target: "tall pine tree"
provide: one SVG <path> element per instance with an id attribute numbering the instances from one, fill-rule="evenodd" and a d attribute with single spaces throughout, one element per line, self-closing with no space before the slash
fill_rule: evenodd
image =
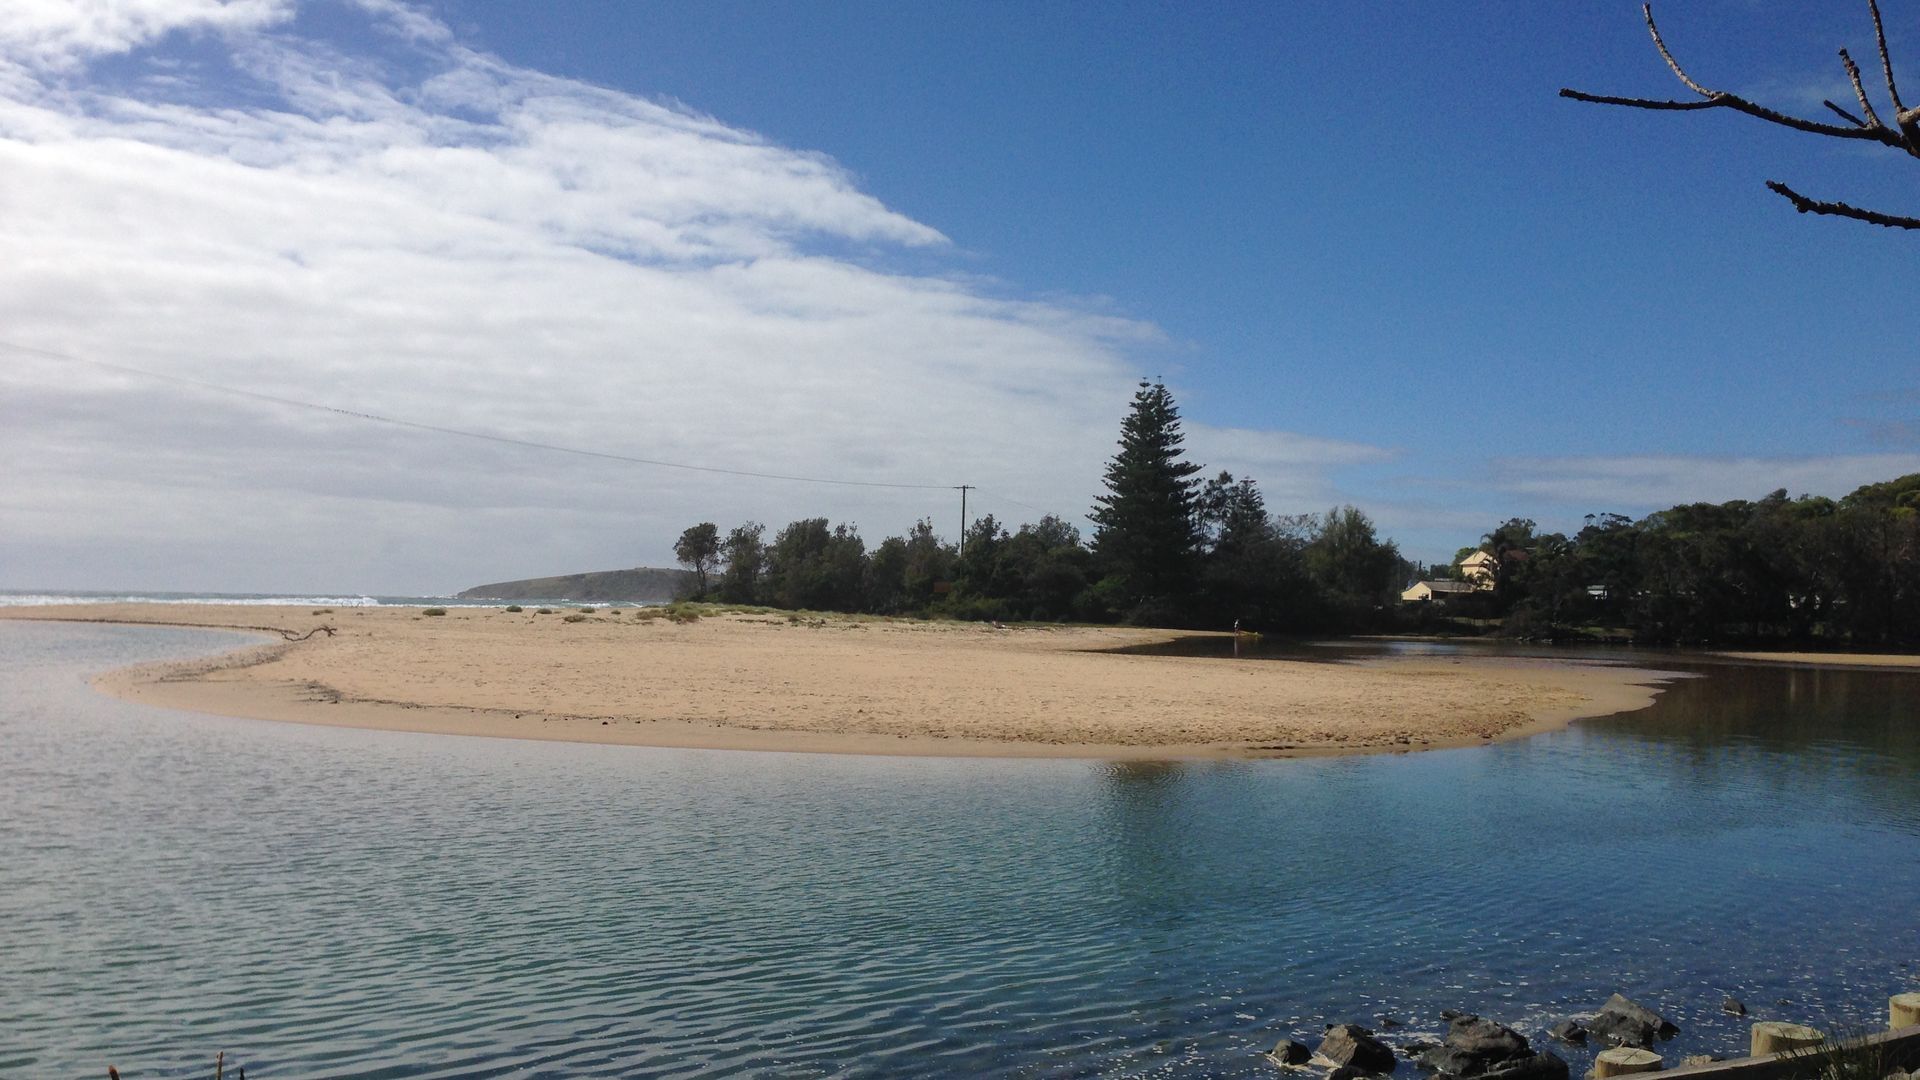
<path id="1" fill-rule="evenodd" d="M 1142 381 L 1123 424 L 1118 452 L 1108 465 L 1103 480 L 1108 493 L 1097 498 L 1090 517 L 1096 526 L 1093 549 L 1108 580 L 1105 587 L 1123 616 L 1139 621 L 1157 621 L 1174 614 L 1194 585 L 1200 541 L 1196 501 L 1198 464 L 1184 460 L 1179 414 L 1169 391 L 1161 384 Z"/>

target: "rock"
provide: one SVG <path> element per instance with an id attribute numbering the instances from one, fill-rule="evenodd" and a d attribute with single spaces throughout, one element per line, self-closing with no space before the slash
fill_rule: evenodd
<path id="1" fill-rule="evenodd" d="M 1602 1007 L 1601 1012 L 1629 1016 L 1655 1026 L 1657 1036 L 1661 1039 L 1672 1039 L 1680 1033 L 1680 1029 L 1663 1016 L 1617 993 L 1612 995 Z"/>
<path id="2" fill-rule="evenodd" d="M 1294 1066 L 1306 1065 L 1312 1056 L 1312 1051 L 1304 1044 L 1296 1040 L 1289 1039 L 1281 1041 L 1271 1055 L 1276 1062 L 1283 1065 Z"/>
<path id="3" fill-rule="evenodd" d="M 1342 1024 L 1329 1028 L 1316 1053 L 1340 1066 L 1350 1066 L 1366 1073 L 1390 1073 L 1397 1067 L 1397 1060 L 1392 1050 L 1374 1036 L 1372 1031 L 1355 1024 Z"/>
<path id="4" fill-rule="evenodd" d="M 1470 1055 L 1448 1046 L 1434 1046 L 1422 1053 L 1415 1059 L 1419 1065 L 1432 1069 L 1439 1073 L 1460 1077 L 1473 1076 L 1484 1070 L 1484 1063 Z"/>
<path id="5" fill-rule="evenodd" d="M 1551 1052 L 1541 1052 L 1513 1058 L 1500 1063 L 1497 1067 L 1483 1074 L 1483 1080 L 1569 1080 L 1570 1072 L 1567 1062 Z"/>
<path id="6" fill-rule="evenodd" d="M 1590 1033 L 1613 1045 L 1647 1049 L 1651 1048 L 1656 1038 L 1657 1028 L 1652 1025 L 1633 1018 L 1614 1014 L 1600 1014 L 1587 1023 Z"/>
<path id="7" fill-rule="evenodd" d="M 1664 1017 L 1616 993 L 1610 997 L 1593 1020 L 1586 1025 L 1590 1032 L 1619 1045 L 1650 1049 L 1656 1039 L 1671 1039 L 1679 1033 L 1679 1029 Z"/>
<path id="8" fill-rule="evenodd" d="M 1327 1080 L 1364 1080 L 1375 1075 L 1350 1065 L 1343 1065 L 1328 1074 Z"/>
<path id="9" fill-rule="evenodd" d="M 1723 1012 L 1737 1016 L 1747 1015 L 1747 1009 L 1743 1002 L 1733 996 L 1727 996 L 1723 1001 L 1721 1007 Z"/>
<path id="10" fill-rule="evenodd" d="M 1390 1015 L 1382 1015 L 1379 1020 L 1380 1026 L 1383 1030 L 1389 1030 L 1399 1028 L 1405 1025 L 1396 1018 Z"/>
<path id="11" fill-rule="evenodd" d="M 1452 1020 L 1444 1041 L 1446 1046 L 1480 1062 L 1482 1067 L 1474 1072 L 1487 1071 L 1486 1066 L 1529 1055 L 1531 1050 L 1527 1039 L 1509 1027 L 1471 1015 L 1463 1015 Z"/>
<path id="12" fill-rule="evenodd" d="M 1470 1014 L 1456 1014 L 1450 1021 L 1449 1030 L 1442 1046 L 1425 1052 L 1417 1059 L 1421 1064 L 1441 1072 L 1464 1078 L 1492 1075 L 1507 1067 L 1509 1063 L 1533 1057 L 1528 1041 L 1510 1027 Z"/>
<path id="13" fill-rule="evenodd" d="M 1447 1009 L 1440 1012 L 1441 1020 L 1451 1021 L 1466 1014 L 1457 1010 Z"/>
<path id="14" fill-rule="evenodd" d="M 1582 1045 L 1586 1043 L 1589 1031 L 1578 1021 L 1573 1019 L 1566 1019 L 1549 1028 L 1549 1034 L 1554 1038 L 1570 1044 Z"/>

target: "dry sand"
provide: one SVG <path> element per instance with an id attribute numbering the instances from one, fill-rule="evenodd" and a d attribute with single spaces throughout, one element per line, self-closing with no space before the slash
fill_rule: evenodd
<path id="1" fill-rule="evenodd" d="M 1610 665 L 1498 658 L 1386 659 L 1349 663 L 1202 659 L 1114 654 L 1096 651 L 1168 639 L 1171 632 L 1114 628 L 1000 628 L 976 624 L 732 614 L 681 624 L 603 611 L 571 624 L 560 615 L 458 607 L 437 618 L 406 608 L 344 608 L 321 614 L 307 608 L 139 604 L 0 609 L 0 617 L 241 628 L 274 633 L 274 639 L 205 661 L 139 667 L 103 675 L 96 683 L 112 694 L 151 704 L 229 716 L 406 731 L 648 745 L 863 753 L 1131 758 L 1253 757 L 1410 750 L 1474 744 L 1546 730 L 1580 718 L 1644 708 L 1670 674 Z M 288 644 L 276 631 L 300 635 L 323 625 L 338 632 Z"/>

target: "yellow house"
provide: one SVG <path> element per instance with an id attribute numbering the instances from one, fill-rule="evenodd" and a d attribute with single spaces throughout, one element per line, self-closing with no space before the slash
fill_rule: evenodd
<path id="1" fill-rule="evenodd" d="M 1495 587 L 1495 578 L 1499 561 L 1490 553 L 1483 551 L 1476 551 L 1459 561 L 1458 567 L 1462 579 L 1475 590 L 1490 591 Z"/>
<path id="2" fill-rule="evenodd" d="M 1444 580 L 1421 581 L 1401 593 L 1402 602 L 1421 602 L 1447 599 L 1458 596 L 1469 595 L 1477 591 L 1475 586 L 1465 582 Z"/>

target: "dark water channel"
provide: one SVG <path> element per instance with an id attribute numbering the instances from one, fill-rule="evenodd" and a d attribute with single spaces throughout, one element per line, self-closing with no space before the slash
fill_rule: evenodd
<path id="1" fill-rule="evenodd" d="M 1920 986 L 1920 676 L 1898 672 L 1694 663 L 1652 709 L 1498 746 L 1397 756 L 1158 765 L 844 757 L 601 747 L 311 728 L 151 710 L 98 696 L 84 678 L 103 667 L 230 647 L 232 637 L 199 631 L 0 624 L 0 1077 L 97 1076 L 114 1060 L 128 1078 L 203 1076 L 220 1048 L 254 1077 L 869 1076 L 1274 1076 L 1260 1052 L 1330 1021 L 1393 1016 L 1430 1032 L 1442 1007 L 1475 1010 L 1538 1033 L 1619 990 L 1661 1008 L 1684 1029 L 1667 1053 L 1725 1052 L 1744 1044 L 1744 1023 L 1718 1013 L 1729 992 L 1765 1016 L 1844 1026 L 1882 1019 L 1887 994 Z"/>

